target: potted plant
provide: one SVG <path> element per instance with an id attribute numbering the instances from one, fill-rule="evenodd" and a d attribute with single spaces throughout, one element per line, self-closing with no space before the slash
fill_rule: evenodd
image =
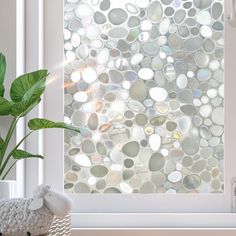
<path id="1" fill-rule="evenodd" d="M 42 129 L 55 128 L 63 128 L 79 132 L 78 128 L 72 126 L 62 122 L 56 122 L 45 119 L 34 118 L 29 121 L 28 125 L 30 132 L 17 143 L 15 147 L 9 151 L 9 144 L 19 119 L 25 116 L 35 107 L 40 103 L 42 94 L 44 93 L 46 85 L 46 80 L 48 76 L 47 70 L 40 70 L 25 74 L 18 77 L 12 82 L 10 90 L 10 96 L 11 100 L 7 100 L 4 96 L 5 92 L 4 84 L 4 80 L 6 69 L 6 63 L 5 56 L 0 52 L 0 116 L 8 116 L 12 118 L 10 126 L 5 137 L 1 137 L 1 123 L 0 126 L 0 199 L 3 198 L 12 197 L 14 190 L 14 181 L 7 181 L 6 178 L 9 173 L 15 165 L 17 161 L 30 158 L 39 158 L 43 159 L 43 156 L 37 154 L 33 154 L 19 148 L 22 143 L 34 132 Z"/>

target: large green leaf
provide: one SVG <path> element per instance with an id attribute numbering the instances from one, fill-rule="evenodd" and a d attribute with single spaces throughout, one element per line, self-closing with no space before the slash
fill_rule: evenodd
<path id="1" fill-rule="evenodd" d="M 24 101 L 24 100 L 18 103 L 13 104 L 12 107 L 11 114 L 14 116 L 18 116 L 22 117 L 29 113 L 32 109 L 40 103 L 41 99 L 39 98 L 38 100 L 34 101 L 31 100 L 31 99 Z"/>
<path id="2" fill-rule="evenodd" d="M 13 158 L 17 160 L 25 159 L 30 158 L 38 158 L 43 159 L 44 157 L 40 155 L 36 154 L 32 154 L 28 152 L 18 149 L 16 150 L 14 150 L 12 154 Z"/>
<path id="3" fill-rule="evenodd" d="M 67 124 L 63 122 L 54 122 L 46 119 L 42 119 L 36 118 L 29 121 L 28 125 L 31 130 L 36 130 L 52 128 L 62 128 L 78 132 L 80 132 L 81 131 L 77 128 L 73 126 Z"/>
<path id="4" fill-rule="evenodd" d="M 26 115 L 35 107 L 41 102 L 41 99 L 39 99 L 37 100 L 29 106 L 28 107 L 24 112 L 20 114 L 20 117 L 24 117 Z"/>
<path id="5" fill-rule="evenodd" d="M 0 115 L 7 115 L 11 114 L 12 105 L 13 104 L 4 98 L 0 96 Z"/>
<path id="6" fill-rule="evenodd" d="M 30 105 L 29 101 L 21 101 L 23 102 L 16 103 L 12 105 L 12 107 L 11 114 L 16 117 L 22 114 L 24 114 L 29 106 L 31 107 L 31 103 Z"/>
<path id="7" fill-rule="evenodd" d="M 26 74 L 23 75 L 15 79 L 11 86 L 10 93 L 11 99 L 16 103 L 21 102 L 23 98 L 26 99 L 26 96 L 28 100 L 31 96 L 37 97 L 36 96 L 39 98 L 42 93 L 44 92 L 46 83 L 45 82 L 48 74 L 47 70 L 40 70 Z"/>
<path id="8" fill-rule="evenodd" d="M 4 93 L 5 90 L 3 85 L 5 76 L 6 68 L 6 62 L 5 57 L 1 52 L 0 55 L 0 96 L 3 97 Z"/>
<path id="9" fill-rule="evenodd" d="M 40 97 L 44 91 L 45 90 L 46 82 L 46 77 L 44 77 L 34 84 L 29 90 L 25 92 L 24 96 L 23 96 L 21 101 L 14 104 L 12 108 L 12 115 L 17 116 L 19 115 L 24 116 L 21 114 L 26 114 L 36 106 L 40 101 Z"/>

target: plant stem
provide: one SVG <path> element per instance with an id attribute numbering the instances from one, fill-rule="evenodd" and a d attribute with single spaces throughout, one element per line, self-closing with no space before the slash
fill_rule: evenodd
<path id="1" fill-rule="evenodd" d="M 7 157 L 2 166 L 0 169 L 0 176 L 1 176 L 5 168 L 11 157 L 13 153 L 24 141 L 27 137 L 31 135 L 34 131 L 32 131 L 29 133 L 21 139 L 21 140 L 10 152 L 7 156 Z M 12 168 L 11 166 L 10 168 Z"/>
<path id="2" fill-rule="evenodd" d="M 15 160 L 12 164 L 8 169 L 1 179 L 1 180 L 5 180 L 5 179 L 10 171 L 16 163 L 18 160 Z"/>
<path id="3" fill-rule="evenodd" d="M 32 131 L 30 131 L 27 135 L 22 138 L 20 142 L 16 145 L 14 149 L 12 149 L 12 150 L 9 154 L 10 156 L 13 152 L 14 151 L 24 142 L 24 140 L 34 132 L 34 130 Z"/>
<path id="4" fill-rule="evenodd" d="M 1 167 L 5 154 L 6 151 L 9 143 L 11 139 L 13 133 L 19 118 L 18 117 L 14 117 L 12 121 L 11 125 L 9 129 L 5 140 L 4 139 L 4 143 L 0 154 L 0 167 Z"/>

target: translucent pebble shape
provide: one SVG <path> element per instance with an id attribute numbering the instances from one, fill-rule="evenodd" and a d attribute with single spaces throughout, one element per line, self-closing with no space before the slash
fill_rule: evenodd
<path id="1" fill-rule="evenodd" d="M 170 19 L 166 18 L 162 20 L 159 26 L 159 32 L 163 35 L 167 34 L 169 30 L 170 23 L 171 23 Z"/>
<path id="2" fill-rule="evenodd" d="M 126 155 L 130 157 L 134 157 L 137 156 L 138 152 L 139 154 L 140 147 L 138 143 L 139 142 L 134 141 L 133 141 L 126 143 L 122 148 L 122 152 Z"/>
<path id="3" fill-rule="evenodd" d="M 97 24 L 101 25 L 99 24 L 104 24 L 106 22 L 106 18 L 103 13 L 99 12 L 95 12 L 94 16 L 94 20 Z"/>
<path id="4" fill-rule="evenodd" d="M 196 175 L 189 175 L 185 177 L 184 176 L 183 182 L 184 186 L 188 189 L 195 189 L 199 187 L 201 183 L 201 179 L 200 176 Z"/>
<path id="5" fill-rule="evenodd" d="M 158 151 L 161 145 L 161 138 L 160 136 L 156 134 L 152 134 L 149 138 L 149 144 L 152 150 L 154 151 Z"/>
<path id="6" fill-rule="evenodd" d="M 213 19 L 217 20 L 218 18 L 222 15 L 223 7 L 222 3 L 218 2 L 215 2 L 212 7 L 212 15 Z"/>
<path id="7" fill-rule="evenodd" d="M 210 11 L 201 11 L 199 12 L 198 12 L 196 16 L 196 20 L 199 24 L 204 25 L 210 25 L 211 21 L 211 16 L 209 12 Z"/>
<path id="8" fill-rule="evenodd" d="M 139 53 L 138 53 L 134 55 L 133 55 L 130 62 L 132 66 L 133 64 L 133 66 L 136 65 L 137 65 L 142 62 L 143 58 L 144 58 L 143 54 Z"/>
<path id="9" fill-rule="evenodd" d="M 210 38 L 211 37 L 213 33 L 211 28 L 209 26 L 205 25 L 203 25 L 200 29 L 200 34 L 205 38 Z"/>
<path id="10" fill-rule="evenodd" d="M 90 189 L 88 185 L 84 183 L 80 182 L 76 184 L 74 188 L 75 193 L 90 193 Z"/>
<path id="11" fill-rule="evenodd" d="M 175 172 L 171 172 L 168 176 L 168 180 L 173 183 L 177 183 L 178 182 L 182 179 L 182 175 L 181 172 L 177 171 L 173 171 Z"/>
<path id="12" fill-rule="evenodd" d="M 86 121 L 86 117 L 84 113 L 81 111 L 78 110 L 76 111 L 72 114 L 72 119 L 71 117 L 72 123 L 73 125 L 77 126 L 81 126 L 85 125 Z"/>
<path id="13" fill-rule="evenodd" d="M 82 78 L 83 78 L 85 82 L 89 83 L 93 83 L 97 78 L 97 74 L 95 70 L 89 67 L 87 68 L 85 68 L 82 72 Z"/>
<path id="14" fill-rule="evenodd" d="M 141 24 L 141 30 L 146 31 L 153 29 L 152 28 L 152 23 L 151 22 L 147 20 L 143 20 Z"/>
<path id="15" fill-rule="evenodd" d="M 123 182 L 124 183 L 120 183 L 120 188 L 123 193 L 132 193 L 133 191 L 132 187 L 128 184 Z"/>
<path id="16" fill-rule="evenodd" d="M 139 79 L 140 78 L 144 80 L 149 80 L 153 78 L 154 74 L 153 70 L 149 68 L 141 68 L 138 72 Z"/>
<path id="17" fill-rule="evenodd" d="M 159 87 L 153 87 L 155 88 L 151 88 L 149 92 L 150 96 L 153 100 L 158 102 L 162 102 L 166 100 L 168 96 L 168 94 L 166 90 L 166 89 Z"/>
<path id="18" fill-rule="evenodd" d="M 193 0 L 193 2 L 196 8 L 203 9 L 207 8 L 212 4 L 212 0 Z"/>
<path id="19" fill-rule="evenodd" d="M 90 171 L 91 171 L 91 172 L 95 177 L 100 178 L 101 178 L 107 175 L 108 174 L 108 170 L 105 166 L 99 165 L 95 165 L 97 166 L 93 166 Z"/>
<path id="20" fill-rule="evenodd" d="M 205 118 L 210 116 L 212 112 L 212 107 L 209 105 L 204 105 L 200 107 L 199 112 L 201 116 Z"/>
<path id="21" fill-rule="evenodd" d="M 185 18 L 186 14 L 186 11 L 182 9 L 179 9 L 181 10 L 177 10 L 175 13 L 174 18 L 175 23 L 178 24 L 182 23 Z"/>
<path id="22" fill-rule="evenodd" d="M 75 11 L 76 15 L 80 18 L 82 19 L 85 18 L 89 17 L 93 14 L 93 10 L 89 5 L 85 3 L 82 3 L 78 5 Z"/>
<path id="23" fill-rule="evenodd" d="M 187 134 L 189 131 L 191 127 L 191 119 L 189 117 L 185 116 L 178 119 L 178 127 L 181 132 L 185 134 Z"/>
<path id="24" fill-rule="evenodd" d="M 110 0 L 102 0 L 100 4 L 100 8 L 102 11 L 106 11 L 110 8 L 111 4 Z"/>
<path id="25" fill-rule="evenodd" d="M 126 37 L 128 33 L 127 29 L 120 27 L 115 27 L 117 28 L 112 28 L 108 33 L 109 36 L 113 38 L 122 38 Z"/>
<path id="26" fill-rule="evenodd" d="M 81 41 L 80 37 L 77 33 L 73 33 L 71 38 L 71 42 L 72 46 L 76 48 L 77 47 L 79 46 Z"/>
<path id="27" fill-rule="evenodd" d="M 138 80 L 134 82 L 131 86 L 129 91 L 130 93 L 130 97 L 133 99 L 140 101 L 142 101 L 147 97 L 148 93 L 148 89 L 145 84 L 142 80 Z"/>
<path id="28" fill-rule="evenodd" d="M 113 10 L 109 11 L 108 16 L 108 18 L 113 25 L 119 25 L 125 22 L 128 17 L 128 14 L 123 9 L 119 8 L 114 8 L 116 9 L 111 9 Z"/>
<path id="29" fill-rule="evenodd" d="M 85 167 L 89 167 L 91 166 L 91 162 L 88 156 L 84 154 L 78 154 L 74 159 L 75 162 L 79 165 Z"/>
<path id="30" fill-rule="evenodd" d="M 205 52 L 201 51 L 197 51 L 194 55 L 194 59 L 197 65 L 202 68 L 207 67 L 208 63 L 209 65 L 210 59 L 209 54 L 208 56 Z"/>
<path id="31" fill-rule="evenodd" d="M 162 169 L 165 163 L 165 159 L 162 154 L 158 153 L 154 153 L 150 158 L 148 166 L 149 166 L 150 171 L 154 171 L 152 172 L 158 171 Z"/>
<path id="32" fill-rule="evenodd" d="M 155 23 L 159 22 L 162 19 L 163 15 L 163 10 L 162 6 L 159 1 L 153 1 L 149 6 L 147 9 L 147 15 L 148 19 L 149 19 Z"/>
<path id="33" fill-rule="evenodd" d="M 74 97 L 74 100 L 78 102 L 82 102 L 82 103 L 87 101 L 88 99 L 87 93 L 82 91 L 83 92 L 76 92 L 73 97 Z"/>
<path id="34" fill-rule="evenodd" d="M 176 81 L 176 85 L 181 89 L 183 89 L 187 87 L 188 81 L 186 75 L 182 74 L 181 74 L 177 77 Z"/>
<path id="35" fill-rule="evenodd" d="M 211 114 L 212 121 L 219 125 L 223 125 L 224 123 L 224 111 L 223 107 L 218 107 L 214 109 Z"/>
<path id="36" fill-rule="evenodd" d="M 137 14 L 139 12 L 137 8 L 134 4 L 130 3 L 127 3 L 125 6 L 127 11 L 131 14 Z"/>
<path id="37" fill-rule="evenodd" d="M 108 62 L 109 56 L 109 51 L 106 49 L 104 49 L 98 53 L 97 58 L 97 62 L 100 64 L 106 64 Z"/>
<path id="38" fill-rule="evenodd" d="M 198 37 L 194 37 L 189 39 L 188 38 L 185 42 L 184 40 L 184 44 L 183 44 L 185 49 L 189 51 L 194 51 L 200 48 L 202 44 L 202 38 Z"/>
<path id="39" fill-rule="evenodd" d="M 149 0 L 135 0 L 135 3 L 137 7 L 142 8 L 146 8 L 149 4 Z"/>
<path id="40" fill-rule="evenodd" d="M 197 140 L 196 139 L 196 138 L 191 137 L 187 137 L 183 140 L 182 145 L 183 151 L 188 155 L 193 155 L 197 153 L 199 149 L 199 144 Z"/>

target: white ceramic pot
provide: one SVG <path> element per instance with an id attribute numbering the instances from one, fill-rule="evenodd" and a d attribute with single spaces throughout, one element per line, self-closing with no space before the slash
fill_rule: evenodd
<path id="1" fill-rule="evenodd" d="M 6 180 L 0 180 L 0 199 L 8 199 L 13 198 L 17 196 L 17 190 L 16 181 Z"/>

